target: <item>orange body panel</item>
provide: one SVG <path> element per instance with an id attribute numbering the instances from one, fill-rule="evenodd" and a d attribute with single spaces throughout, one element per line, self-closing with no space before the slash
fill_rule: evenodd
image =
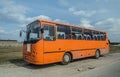
<path id="1" fill-rule="evenodd" d="M 107 38 L 105 41 L 101 41 L 89 40 L 72 40 L 74 39 L 67 40 L 63 40 L 57 39 L 54 41 L 46 41 L 42 39 L 43 37 L 38 41 L 38 42 L 34 44 L 29 44 L 32 46 L 30 47 L 31 51 L 30 52 L 26 51 L 26 45 L 28 44 L 24 44 L 23 49 L 23 58 L 24 60 L 33 64 L 47 64 L 51 63 L 60 62 L 62 61 L 62 58 L 65 52 L 70 52 L 72 54 L 72 58 L 75 59 L 83 58 L 87 57 L 94 56 L 97 49 L 99 49 L 101 51 L 101 55 L 104 54 L 108 53 L 109 52 L 108 37 Z M 53 26 L 56 26 L 55 23 L 44 21 L 40 21 L 41 25 L 42 28 L 42 24 L 49 24 Z"/>

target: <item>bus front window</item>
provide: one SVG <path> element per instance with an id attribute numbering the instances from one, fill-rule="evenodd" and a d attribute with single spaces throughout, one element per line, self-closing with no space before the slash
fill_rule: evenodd
<path id="1" fill-rule="evenodd" d="M 40 29 L 40 23 L 37 21 L 34 22 L 28 25 L 27 26 L 26 39 L 25 41 L 29 42 L 33 42 L 38 41 L 41 37 L 41 35 L 40 32 L 41 34 Z"/>

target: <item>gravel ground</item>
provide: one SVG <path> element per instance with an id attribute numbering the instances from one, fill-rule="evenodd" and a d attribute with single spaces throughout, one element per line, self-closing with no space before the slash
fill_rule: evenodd
<path id="1" fill-rule="evenodd" d="M 94 69 L 104 66 L 106 66 L 117 61 L 120 61 L 120 53 L 113 53 L 111 54 L 110 54 L 103 56 L 98 59 L 91 58 L 81 59 L 74 61 L 67 65 L 61 65 L 57 63 L 53 64 L 38 66 L 39 65 L 34 65 L 21 61 L 17 63 L 11 63 L 13 62 L 6 64 L 4 64 L 0 65 L 0 77 L 49 77 L 47 76 L 52 77 L 65 77 L 74 76 L 76 74 L 80 73 Z"/>

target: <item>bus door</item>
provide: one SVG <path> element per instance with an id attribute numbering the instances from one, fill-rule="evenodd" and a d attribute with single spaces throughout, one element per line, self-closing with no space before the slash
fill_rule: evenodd
<path id="1" fill-rule="evenodd" d="M 43 31 L 44 29 L 43 36 L 43 40 L 44 40 L 43 44 L 44 46 L 43 47 L 44 51 L 43 49 L 44 57 L 44 61 L 45 65 L 47 63 L 52 63 L 58 60 L 55 59 L 58 57 L 56 54 L 57 49 L 56 46 L 57 48 L 56 43 L 56 37 L 55 39 L 56 33 L 56 29 L 54 24 L 50 23 L 45 23 L 41 26 L 43 26 Z"/>

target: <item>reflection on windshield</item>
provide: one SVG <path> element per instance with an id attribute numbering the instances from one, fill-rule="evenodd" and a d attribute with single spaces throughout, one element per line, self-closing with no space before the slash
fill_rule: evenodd
<path id="1" fill-rule="evenodd" d="M 28 25 L 27 26 L 27 30 L 26 37 L 26 41 L 30 41 L 39 40 L 40 38 L 40 25 L 39 21 L 36 21 Z"/>

